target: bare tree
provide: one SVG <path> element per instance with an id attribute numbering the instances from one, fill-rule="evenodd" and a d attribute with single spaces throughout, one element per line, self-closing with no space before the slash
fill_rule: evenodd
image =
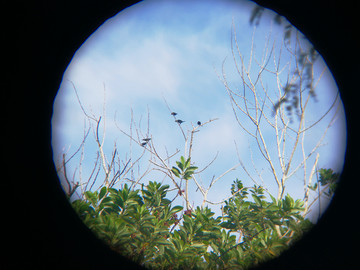
<path id="1" fill-rule="evenodd" d="M 62 160 L 57 165 L 57 171 L 62 179 L 65 191 L 70 199 L 76 193 L 78 198 L 82 198 L 86 191 L 91 191 L 96 186 L 98 190 L 104 186 L 110 188 L 123 181 L 130 181 L 133 185 L 135 181 L 129 178 L 135 167 L 144 155 L 145 151 L 134 159 L 133 157 L 125 157 L 124 161 L 120 158 L 115 141 L 112 152 L 109 156 L 104 150 L 104 146 L 106 131 L 105 99 L 104 97 L 103 112 L 102 116 L 96 116 L 86 111 L 82 103 L 75 86 L 71 81 L 72 85 L 80 107 L 84 115 L 85 121 L 83 139 L 79 146 L 72 155 L 68 156 L 65 151 L 62 155 Z M 91 131 L 97 147 L 96 158 L 93 164 L 91 171 L 87 177 L 84 177 L 83 168 L 83 164 L 85 156 L 85 145 Z M 74 172 L 71 178 L 68 176 L 67 169 L 69 166 L 69 162 L 73 160 L 73 159 L 80 154 L 78 164 L 72 167 Z M 80 193 L 75 192 L 80 188 Z"/>
<path id="2" fill-rule="evenodd" d="M 144 130 L 141 125 L 135 121 L 132 109 L 129 128 L 127 131 L 120 127 L 116 118 L 116 113 L 114 116 L 114 123 L 118 130 L 129 139 L 128 152 L 122 160 L 115 141 L 111 154 L 107 153 L 104 148 L 106 133 L 106 117 L 105 108 L 106 104 L 104 99 L 102 115 L 98 116 L 89 112 L 84 108 L 75 85 L 71 82 L 79 105 L 83 113 L 85 121 L 84 132 L 82 141 L 80 145 L 70 157 L 65 153 L 62 154 L 62 159 L 57 165 L 58 174 L 62 176 L 63 184 L 65 191 L 70 199 L 76 193 L 78 198 L 83 198 L 86 191 L 93 191 L 94 186 L 98 190 L 105 186 L 108 188 L 117 187 L 123 183 L 130 183 L 130 188 L 134 189 L 142 185 L 148 179 L 145 177 L 154 171 L 162 172 L 163 178 L 170 186 L 169 191 L 177 191 L 172 200 L 174 201 L 179 195 L 184 200 L 187 210 L 192 210 L 194 206 L 190 202 L 195 190 L 190 193 L 189 186 L 189 181 L 193 181 L 203 197 L 202 202 L 202 207 L 208 204 L 220 204 L 231 197 L 236 195 L 236 193 L 218 202 L 214 202 L 208 198 L 209 191 L 214 185 L 226 175 L 240 166 L 240 163 L 236 164 L 218 176 L 211 179 L 210 183 L 206 186 L 198 179 L 204 171 L 208 170 L 217 158 L 218 152 L 204 167 L 194 171 L 191 175 L 191 179 L 180 178 L 175 175 L 173 171 L 173 166 L 182 157 L 190 161 L 193 166 L 197 163 L 191 159 L 193 151 L 194 142 L 194 138 L 203 127 L 219 119 L 217 118 L 211 119 L 203 122 L 191 123 L 185 127 L 182 120 L 178 118 L 176 113 L 171 109 L 164 97 L 164 101 L 169 111 L 169 117 L 173 117 L 175 123 L 178 127 L 184 140 L 184 150 L 175 149 L 174 153 L 168 153 L 167 149 L 165 155 L 160 153 L 159 148 L 163 146 L 152 135 L 150 128 L 150 111 L 148 108 L 147 121 L 147 125 Z M 83 171 L 83 166 L 85 155 L 85 145 L 90 136 L 88 135 L 92 133 L 96 148 L 96 157 L 89 175 L 85 178 Z M 78 164 L 73 167 L 74 172 L 71 179 L 68 175 L 69 162 L 77 156 L 79 157 Z M 77 192 L 79 188 L 81 192 Z"/>
<path id="3" fill-rule="evenodd" d="M 134 136 L 130 131 L 130 133 L 123 130 L 117 125 L 118 129 L 132 141 L 150 154 L 149 164 L 153 165 L 148 172 L 154 170 L 159 171 L 165 175 L 171 182 L 173 186 L 172 190 L 177 190 L 178 192 L 174 199 L 178 196 L 180 196 L 185 200 L 187 210 L 191 210 L 194 208 L 190 203 L 191 195 L 189 189 L 189 181 L 194 181 L 197 188 L 201 193 L 203 198 L 202 203 L 202 207 L 208 203 L 211 204 L 218 204 L 223 203 L 225 199 L 220 202 L 215 202 L 208 199 L 208 194 L 213 185 L 231 171 L 236 169 L 240 164 L 235 165 L 216 178 L 214 176 L 209 185 L 205 187 L 198 179 L 199 175 L 210 167 L 217 158 L 217 153 L 215 156 L 208 164 L 196 171 L 191 176 L 191 180 L 182 178 L 179 179 L 173 172 L 173 166 L 175 163 L 174 158 L 179 157 L 180 153 L 182 157 L 187 160 L 192 161 L 192 153 L 194 141 L 194 136 L 201 131 L 201 128 L 219 119 L 218 118 L 210 119 L 202 123 L 200 122 L 195 124 L 191 123 L 191 129 L 185 129 L 183 125 L 183 120 L 177 118 L 177 113 L 173 112 L 166 100 L 163 98 L 168 108 L 170 117 L 173 117 L 174 121 L 178 126 L 184 140 L 184 148 L 183 152 L 178 149 L 173 153 L 169 154 L 167 151 L 165 156 L 163 156 L 158 152 L 159 145 L 157 145 L 156 139 L 149 135 L 144 139 L 141 140 L 140 136 Z M 141 134 L 140 128 L 135 126 L 132 119 L 131 124 L 135 129 L 135 134 Z M 191 162 L 192 166 L 197 163 Z"/>
<path id="4" fill-rule="evenodd" d="M 242 157 L 238 154 L 240 164 L 249 178 L 256 183 L 261 180 L 265 187 L 275 183 L 277 187 L 276 199 L 282 199 L 286 190 L 286 184 L 296 174 L 302 174 L 302 186 L 304 194 L 305 209 L 304 216 L 309 210 L 309 190 L 319 159 L 319 154 L 318 150 L 323 144 L 324 139 L 329 129 L 335 121 L 339 109 L 340 101 L 338 94 L 334 97 L 332 104 L 327 108 L 317 108 L 323 110 L 318 119 L 312 122 L 307 120 L 309 104 L 316 101 L 316 89 L 325 69 L 315 78 L 314 66 L 318 56 L 314 48 L 305 46 L 298 32 L 294 38 L 284 37 L 281 46 L 276 46 L 275 40 L 271 41 L 271 32 L 266 40 L 263 50 L 261 59 L 259 59 L 255 52 L 254 38 L 256 30 L 255 26 L 249 55 L 244 56 L 240 49 L 235 27 L 233 22 L 231 44 L 232 59 L 235 66 L 237 76 L 240 80 L 240 87 L 233 86 L 225 70 L 225 59 L 223 63 L 222 73 L 217 75 L 223 83 L 230 100 L 234 115 L 238 124 L 255 144 L 256 149 L 250 149 L 250 153 L 257 151 L 270 169 L 272 179 L 263 179 L 261 170 L 258 166 L 259 162 L 252 162 L 255 174 L 250 172 L 249 166 L 243 164 Z M 306 140 L 308 132 L 316 128 L 327 115 L 330 115 L 330 120 L 312 149 L 308 149 Z M 248 62 L 244 59 L 248 56 Z"/>

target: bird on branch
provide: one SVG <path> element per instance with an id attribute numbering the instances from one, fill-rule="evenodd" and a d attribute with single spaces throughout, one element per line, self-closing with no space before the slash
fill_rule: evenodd
<path id="1" fill-rule="evenodd" d="M 181 123 L 186 122 L 179 119 L 178 119 L 174 121 L 180 124 L 183 124 Z"/>

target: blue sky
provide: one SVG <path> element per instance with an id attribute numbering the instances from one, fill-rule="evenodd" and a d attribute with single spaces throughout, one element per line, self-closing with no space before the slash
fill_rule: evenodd
<path id="1" fill-rule="evenodd" d="M 201 169 L 219 152 L 218 157 L 212 166 L 200 176 L 205 187 L 213 176 L 217 177 L 230 168 L 238 163 L 234 140 L 245 166 L 252 167 L 249 147 L 255 147 L 246 134 L 236 123 L 226 91 L 216 72 L 221 73 L 222 63 L 226 59 L 224 66 L 229 80 L 237 88 L 240 82 L 236 74 L 231 54 L 231 26 L 233 21 L 236 28 L 237 38 L 241 52 L 247 60 L 254 28 L 248 23 L 253 3 L 246 1 L 171 1 L 149 0 L 130 7 L 107 21 L 83 44 L 75 54 L 63 77 L 54 105 L 53 130 L 53 140 L 54 160 L 56 164 L 64 151 L 70 156 L 78 147 L 82 140 L 85 125 L 84 116 L 77 101 L 71 82 L 75 85 L 84 108 L 96 116 L 103 115 L 106 125 L 105 153 L 110 157 L 115 142 L 121 158 L 125 160 L 129 152 L 129 139 L 120 132 L 114 122 L 123 130 L 128 132 L 130 123 L 132 109 L 137 123 L 141 122 L 141 131 L 146 135 L 147 127 L 147 116 L 150 111 L 150 134 L 159 151 L 165 155 L 165 145 L 170 154 L 179 149 L 183 152 L 184 144 L 181 132 L 171 116 L 163 98 L 164 96 L 172 110 L 178 112 L 178 117 L 186 122 L 182 124 L 185 131 L 199 120 L 203 122 L 213 118 L 220 119 L 203 127 L 196 135 L 192 160 Z M 319 150 L 320 156 L 319 167 L 341 169 L 345 148 L 345 117 L 341 108 L 336 122 L 329 131 L 325 140 L 326 144 Z M 318 102 L 313 102 L 309 108 L 309 121 L 318 118 L 322 108 L 327 108 L 338 90 L 329 70 L 324 75 L 317 88 Z M 273 13 L 268 11 L 263 17 L 255 33 L 255 51 L 260 58 L 267 37 L 271 31 L 271 40 L 276 42 L 276 48 L 279 48 L 283 32 L 283 27 L 272 23 Z M 217 183 L 209 194 L 209 199 L 218 202 L 230 194 L 230 185 L 235 178 L 242 179 L 246 186 L 254 185 L 239 166 Z M 93 164 L 96 151 L 92 133 L 85 146 L 85 156 L 83 162 L 83 175 L 89 174 Z M 321 134 L 330 118 L 326 117 L 318 128 L 309 134 L 309 149 Z M 296 179 L 287 188 L 289 193 L 296 198 L 302 196 L 301 181 Z M 78 173 L 79 157 L 70 163 L 68 171 Z M 264 170 L 266 175 L 268 168 L 255 153 L 254 158 L 259 168 Z M 157 173 L 147 175 L 144 181 L 163 181 Z M 320 57 L 315 73 L 319 73 L 325 65 Z M 199 203 L 201 197 L 199 192 L 192 195 L 195 205 Z M 268 88 L 272 87 L 276 84 L 269 76 Z M 146 169 L 147 163 L 146 155 L 140 169 Z M 140 153 L 142 149 L 133 148 L 133 154 Z M 269 189 L 274 188 L 274 182 L 269 182 Z M 105 103 L 106 117 L 102 114 Z M 181 154 L 171 161 L 178 160 Z M 170 183 L 169 179 L 163 183 Z"/>

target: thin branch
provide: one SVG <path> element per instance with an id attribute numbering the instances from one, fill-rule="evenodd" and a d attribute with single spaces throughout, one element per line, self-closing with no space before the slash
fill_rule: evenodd
<path id="1" fill-rule="evenodd" d="M 84 144 L 88 135 L 90 131 L 90 129 L 89 127 L 82 141 L 76 151 L 65 161 L 63 161 L 61 166 L 57 168 L 57 172 L 59 172 L 63 167 L 64 166 L 78 153 Z"/>
<path id="2" fill-rule="evenodd" d="M 95 162 L 95 164 L 94 164 L 92 172 L 91 172 L 89 177 L 86 183 L 84 190 L 87 190 L 88 184 L 89 184 L 92 177 L 94 173 L 97 166 L 97 165 L 99 158 L 99 154 L 97 151 L 97 156 Z M 97 178 L 94 178 L 94 183 L 96 179 Z M 100 167 L 99 168 L 100 170 Z"/>
<path id="3" fill-rule="evenodd" d="M 258 185 L 257 181 L 253 178 L 244 165 L 240 157 L 237 145 L 235 141 L 234 140 L 235 145 L 238 158 L 240 164 L 242 168 L 251 180 L 257 185 Z"/>
<path id="4" fill-rule="evenodd" d="M 76 88 L 73 82 L 71 81 L 69 81 L 72 85 L 76 95 L 78 103 L 79 103 L 81 109 L 86 117 L 95 121 L 97 121 L 97 119 L 93 116 L 88 115 L 85 110 L 84 107 L 83 107 L 81 102 Z"/>
<path id="5" fill-rule="evenodd" d="M 339 92 L 337 92 L 336 96 L 332 104 L 329 108 L 319 119 L 309 126 L 303 130 L 299 131 L 301 132 L 304 132 L 310 129 L 316 125 L 331 111 L 334 107 L 339 97 Z"/>
<path id="6" fill-rule="evenodd" d="M 65 153 L 63 153 L 63 163 L 62 161 L 63 166 L 62 164 L 64 178 L 66 182 L 68 187 L 68 191 L 66 192 L 70 193 L 72 189 L 70 182 L 68 179 L 66 169 L 65 157 Z"/>
<path id="7" fill-rule="evenodd" d="M 232 167 L 226 171 L 218 177 L 217 178 L 212 180 L 209 186 L 209 189 L 220 179 L 230 172 L 234 170 L 239 166 L 242 164 L 239 164 L 241 163 L 237 164 Z"/>
<path id="8" fill-rule="evenodd" d="M 199 170 L 193 174 L 199 174 L 206 170 L 211 164 L 212 166 L 212 164 L 216 159 L 219 153 L 219 152 L 218 150 L 215 156 L 212 161 L 209 162 L 203 169 Z"/>
<path id="9" fill-rule="evenodd" d="M 231 195 L 224 199 L 218 202 L 214 202 L 207 200 L 205 201 L 208 203 L 214 205 L 222 204 L 226 201 L 230 199 L 236 195 L 244 189 L 248 189 L 252 187 L 244 187 L 240 189 L 239 189 Z"/>

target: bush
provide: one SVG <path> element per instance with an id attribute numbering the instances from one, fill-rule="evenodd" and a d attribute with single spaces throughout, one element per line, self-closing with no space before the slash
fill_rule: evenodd
<path id="1" fill-rule="evenodd" d="M 244 269 L 277 256 L 312 226 L 310 220 L 302 218 L 303 201 L 295 200 L 288 195 L 283 200 L 277 200 L 271 196 L 271 201 L 266 201 L 263 188 L 259 186 L 244 188 L 241 181 L 237 180 L 232 184 L 231 191 L 233 196 L 222 205 L 222 215 L 214 218 L 214 213 L 207 207 L 184 211 L 182 206 L 172 206 L 172 202 L 166 197 L 169 186 L 158 183 L 152 182 L 138 190 L 131 190 L 126 183 L 121 189 L 102 187 L 99 192 L 86 191 L 84 199 L 72 201 L 73 207 L 87 226 L 101 239 L 109 245 L 113 250 L 145 267 L 159 269 Z M 252 200 L 248 199 L 250 193 Z"/>

